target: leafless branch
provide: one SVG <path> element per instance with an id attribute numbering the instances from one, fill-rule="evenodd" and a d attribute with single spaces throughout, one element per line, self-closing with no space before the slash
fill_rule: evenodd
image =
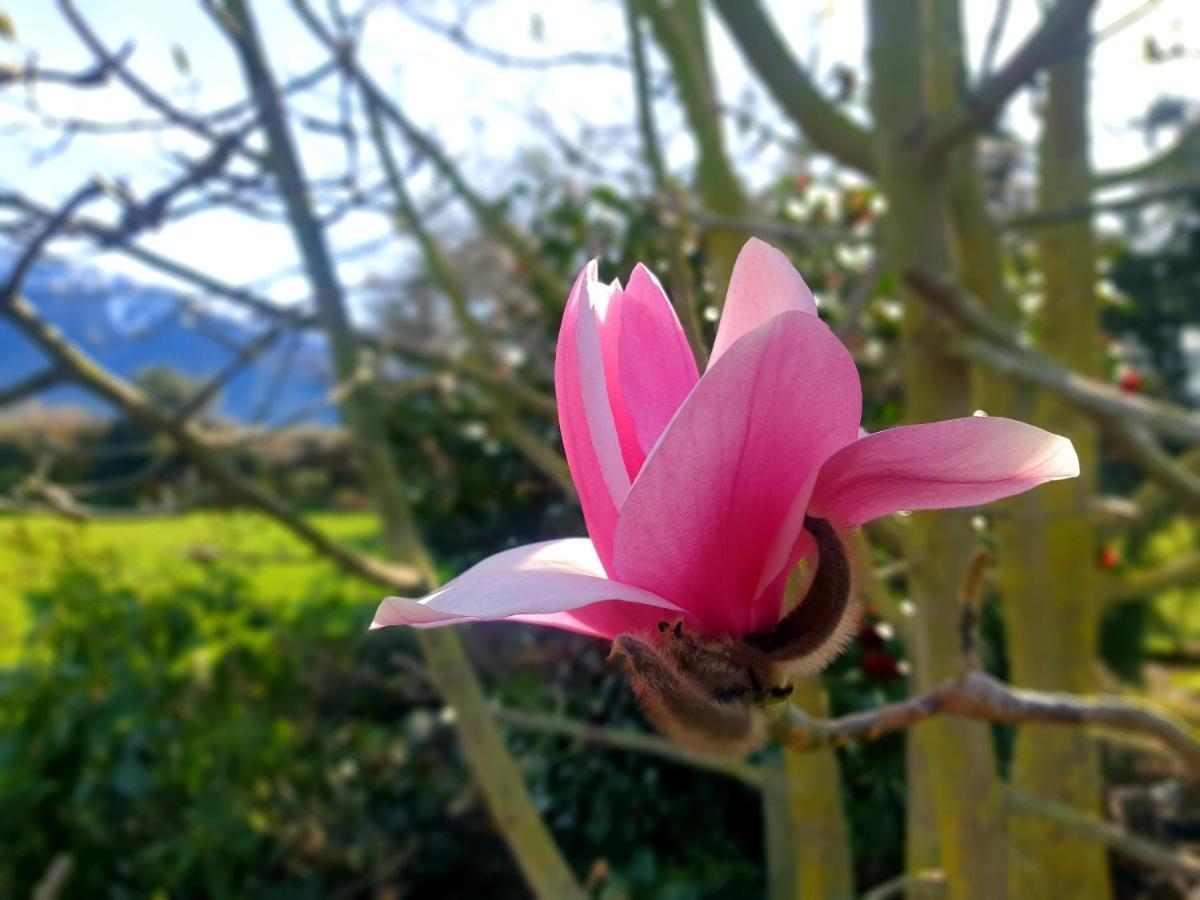
<path id="1" fill-rule="evenodd" d="M 1200 878 L 1200 860 L 1192 854 L 1173 850 L 1129 832 L 1119 826 L 1047 799 L 1008 790 L 1005 794 L 1005 804 L 1009 815 L 1031 816 L 1052 821 L 1088 838 L 1108 846 L 1121 855 L 1159 871 L 1194 882 Z"/>
<path id="2" fill-rule="evenodd" d="M 1006 323 L 996 320 L 972 299 L 939 279 L 918 271 L 908 271 L 904 279 L 919 296 L 972 335 L 954 343 L 955 352 L 1063 396 L 1109 427 L 1124 429 L 1137 425 L 1168 437 L 1191 443 L 1200 441 L 1200 415 L 1173 405 L 1123 393 L 1115 388 L 1067 369 L 1035 350 L 1022 346 Z"/>
<path id="3" fill-rule="evenodd" d="M 23 401 L 61 383 L 64 379 L 63 373 L 57 367 L 49 367 L 33 374 L 5 388 L 0 388 L 0 409 Z"/>
<path id="4" fill-rule="evenodd" d="M 1104 599 L 1108 602 L 1117 602 L 1152 596 L 1162 591 L 1175 587 L 1183 587 L 1200 582 L 1200 553 L 1193 552 L 1176 557 L 1158 568 L 1132 572 L 1123 576 L 1115 577 L 1106 586 Z"/>
<path id="5" fill-rule="evenodd" d="M 514 728 L 561 736 L 596 746 L 645 753 L 679 763 L 722 773 L 752 786 L 761 787 L 764 778 L 755 765 L 728 754 L 700 752 L 679 745 L 659 736 L 637 731 L 593 725 L 556 715 L 497 706 L 494 710 L 495 718 L 502 723 Z"/>
<path id="6" fill-rule="evenodd" d="M 113 53 L 102 41 L 75 6 L 74 0 L 58 0 L 58 5 L 71 27 L 100 63 L 108 69 L 120 82 L 146 105 L 174 124 L 185 129 L 214 144 L 221 144 L 231 136 L 218 131 L 206 118 L 180 110 L 128 67 L 128 54 Z M 257 162 L 261 162 L 261 155 L 246 148 L 240 138 L 234 142 L 232 150 Z"/>
<path id="7" fill-rule="evenodd" d="M 980 70 L 982 75 L 987 76 L 991 74 L 999 48 L 1008 20 L 1012 4 L 1011 0 L 996 0 L 996 6 L 992 20 L 988 30 Z"/>
<path id="8" fill-rule="evenodd" d="M 959 108 L 942 119 L 931 122 L 920 142 L 924 154 L 932 158 L 939 158 L 950 147 L 958 141 L 992 122 L 1018 90 L 1025 85 L 1041 70 L 1073 50 L 1069 45 L 1068 36 L 1074 33 L 1081 19 L 1089 16 L 1097 0 L 1058 0 L 1045 16 L 1039 26 L 1005 64 L 974 88 Z"/>
<path id="9" fill-rule="evenodd" d="M 241 139 L 240 132 L 220 138 L 205 157 L 187 165 L 183 174 L 172 182 L 156 191 L 143 202 L 126 205 L 118 231 L 125 238 L 131 237 L 141 231 L 159 226 L 163 221 L 172 203 L 184 193 L 216 177 L 224 170 Z"/>
<path id="10" fill-rule="evenodd" d="M 241 350 L 235 358 L 231 360 L 188 398 L 176 414 L 176 420 L 181 423 L 189 419 L 204 409 L 233 378 L 247 366 L 269 349 L 288 329 L 287 323 L 276 322 L 273 326 L 265 330 Z"/>
<path id="11" fill-rule="evenodd" d="M 24 66 L 0 67 L 0 87 L 14 82 L 31 83 L 41 82 L 59 84 L 79 88 L 101 87 L 105 84 L 117 66 L 124 64 L 133 51 L 133 45 L 127 42 L 115 53 L 98 60 L 90 67 L 77 71 L 71 71 L 43 68 L 35 64 Z"/>
<path id="12" fill-rule="evenodd" d="M 18 257 L 8 277 L 0 290 L 0 309 L 8 305 L 21 289 L 25 279 L 47 244 L 81 206 L 95 198 L 101 193 L 101 188 L 95 181 L 87 183 L 72 194 L 56 213 L 46 220 Z"/>
<path id="13" fill-rule="evenodd" d="M 1007 685 L 981 671 L 968 671 L 912 698 L 836 719 L 815 719 L 792 707 L 789 720 L 779 725 L 773 736 L 791 748 L 801 750 L 862 740 L 873 740 L 938 715 L 1013 725 L 1033 722 L 1102 728 L 1150 736 L 1176 753 L 1192 772 L 1200 772 L 1200 743 L 1183 728 L 1163 715 L 1126 702 L 1018 689 Z"/>
<path id="14" fill-rule="evenodd" d="M 540 57 L 520 56 L 497 50 L 479 43 L 468 34 L 464 23 L 447 23 L 421 13 L 415 4 L 404 3 L 396 6 L 406 17 L 423 28 L 442 37 L 469 54 L 500 67 L 543 70 L 567 67 L 590 66 L 604 66 L 626 68 L 630 62 L 622 54 L 591 51 L 575 51 Z"/>
<path id="15" fill-rule="evenodd" d="M 1162 187 L 1113 200 L 1101 200 L 1062 209 L 1040 210 L 1011 217 L 999 223 L 1002 228 L 1009 230 L 1029 229 L 1054 225 L 1077 220 L 1091 218 L 1099 214 L 1125 212 L 1154 204 L 1187 201 L 1192 197 L 1200 196 L 1200 178 L 1166 185 Z"/>
<path id="16" fill-rule="evenodd" d="M 748 65 L 755 71 L 775 101 L 811 143 L 844 164 L 865 173 L 872 173 L 876 167 L 870 132 L 845 114 L 819 91 L 809 74 L 801 67 L 757 0 L 715 0 L 714 6 L 737 43 Z"/>
<path id="17" fill-rule="evenodd" d="M 556 317 L 560 314 L 565 280 L 546 266 L 533 239 L 505 216 L 499 208 L 479 194 L 440 146 L 414 124 L 384 90 L 365 72 L 352 55 L 352 48 L 341 44 L 314 12 L 305 0 L 291 0 L 292 7 L 317 40 L 338 59 L 343 71 L 376 105 L 381 115 L 398 128 L 412 147 L 426 157 L 446 180 L 484 228 L 513 253 L 536 290 L 536 295 L 547 314 Z"/>

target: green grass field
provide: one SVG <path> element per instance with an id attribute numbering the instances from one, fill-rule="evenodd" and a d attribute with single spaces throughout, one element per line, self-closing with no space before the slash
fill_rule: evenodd
<path id="1" fill-rule="evenodd" d="M 361 591 L 366 610 L 379 595 L 378 588 L 342 574 L 330 564 L 314 558 L 307 548 L 280 526 L 262 516 L 247 512 L 200 512 L 172 517 L 75 523 L 53 516 L 0 516 L 0 665 L 11 663 L 18 653 L 27 622 L 24 593 L 52 585 L 56 572 L 72 563 L 82 564 L 117 583 L 131 583 L 147 590 L 166 587 L 189 577 L 200 577 L 214 563 L 235 567 L 249 580 L 254 596 L 269 602 L 290 603 L 335 585 L 347 592 Z M 311 520 L 326 532 L 360 549 L 376 549 L 377 520 L 369 513 L 316 513 Z"/>
<path id="2" fill-rule="evenodd" d="M 291 603 L 336 586 L 347 593 L 361 592 L 365 611 L 370 609 L 380 592 L 378 588 L 343 574 L 330 563 L 314 558 L 304 545 L 275 522 L 253 512 L 197 512 L 179 516 L 76 523 L 52 516 L 0 516 L 0 666 L 14 661 L 28 620 L 23 594 L 52 584 L 56 573 L 71 562 L 82 564 L 117 584 L 128 583 L 150 592 L 202 574 L 213 563 L 236 568 L 249 582 L 253 596 L 268 603 Z M 1149 638 L 1150 648 L 1161 652 L 1200 642 L 1200 588 L 1182 585 L 1165 590 L 1154 600 L 1160 622 Z M 377 518 L 366 512 L 325 512 L 309 518 L 325 532 L 359 549 L 379 552 Z M 1160 565 L 1187 553 L 1197 544 L 1196 525 L 1182 516 L 1163 528 L 1151 541 L 1148 558 Z"/>

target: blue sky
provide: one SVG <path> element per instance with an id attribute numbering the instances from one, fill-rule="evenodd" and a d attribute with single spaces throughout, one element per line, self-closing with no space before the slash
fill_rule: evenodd
<path id="1" fill-rule="evenodd" d="M 494 185 L 514 156 L 548 145 L 531 112 L 550 117 L 558 131 L 574 137 L 582 127 L 629 123 L 633 114 L 628 73 L 614 68 L 594 67 L 535 71 L 503 69 L 470 56 L 406 18 L 389 2 L 376 2 L 370 16 L 362 54 L 368 66 L 420 125 L 435 135 L 482 185 Z M 1134 122 L 1154 98 L 1167 91 L 1196 97 L 1200 90 L 1200 58 L 1151 67 L 1142 60 L 1142 44 L 1149 34 L 1166 44 L 1200 33 L 1200 5 L 1192 0 L 1103 0 L 1096 22 L 1101 29 L 1141 9 L 1148 13 L 1100 45 L 1095 59 L 1093 115 L 1096 163 L 1103 168 L 1135 162 L 1149 152 Z M 204 111 L 243 98 L 241 76 L 231 53 L 198 4 L 181 0 L 78 1 L 78 5 L 110 48 L 135 40 L 134 69 L 185 107 Z M 124 177 L 135 187 L 151 189 L 165 178 L 164 152 L 198 153 L 203 148 L 182 132 L 77 139 L 64 151 L 39 162 L 37 157 L 55 142 L 53 133 L 39 126 L 23 88 L 0 93 L 0 186 L 18 188 L 48 202 L 58 201 L 92 173 Z M 279 276 L 295 265 L 295 252 L 286 229 L 223 211 L 186 220 L 144 238 L 145 245 L 240 283 L 260 282 L 282 301 L 302 295 L 300 279 Z M 499 0 L 478 4 L 468 30 L 477 41 L 516 54 L 535 56 L 580 49 L 625 52 L 622 5 L 614 0 Z M 819 3 L 768 3 L 782 29 L 824 83 L 835 64 L 860 65 L 864 46 L 861 4 L 852 0 Z M 0 46 L 0 61 L 19 64 L 33 52 L 43 65 L 69 69 L 87 66 L 90 58 L 52 3 L 7 1 L 18 43 Z M 284 0 L 259 0 L 254 5 L 277 74 L 283 77 L 304 72 L 323 56 Z M 112 121 L 143 115 L 135 98 L 116 85 L 86 93 L 42 85 L 36 95 L 43 112 Z M 710 28 L 722 99 L 733 102 L 752 95 L 764 116 L 790 131 L 752 81 L 717 21 Z M 389 224 L 376 214 L 350 215 L 330 233 L 335 247 L 348 248 L 388 232 Z M 309 135 L 301 144 L 310 174 L 337 172 L 342 159 L 336 142 Z M 349 284 L 403 263 L 403 247 L 342 263 Z M 1012 50 L 1038 21 L 1039 0 L 1015 0 L 1003 50 Z M 994 6 L 992 0 L 968 0 L 971 54 L 978 57 Z M 88 259 L 103 269 L 142 278 L 152 277 L 135 263 L 110 254 Z M 744 163 L 749 181 L 777 171 L 783 157 L 767 155 Z M 452 21 L 458 4 L 431 0 L 416 4 L 426 16 Z M 1013 124 L 1030 134 L 1035 121 L 1025 97 L 1013 108 Z M 304 100 L 303 110 L 319 114 L 333 109 L 332 91 Z M 690 144 L 682 137 L 669 148 L 672 163 L 684 170 L 690 158 Z M 173 60 L 175 46 L 185 49 L 192 75 L 180 72 Z M 533 37 L 535 16 L 541 21 L 541 40 Z"/>

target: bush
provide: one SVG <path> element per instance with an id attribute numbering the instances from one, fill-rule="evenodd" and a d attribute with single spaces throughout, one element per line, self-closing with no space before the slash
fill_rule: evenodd
<path id="1" fill-rule="evenodd" d="M 20 665 L 0 676 L 0 896 L 24 896 L 61 853 L 74 863 L 66 897 L 368 896 L 386 885 L 432 892 L 440 886 L 503 897 L 496 885 L 520 885 L 488 821 L 471 798 L 449 733 L 411 689 L 373 674 L 386 660 L 370 658 L 396 643 L 361 646 L 366 611 L 333 595 L 316 596 L 287 610 L 251 602 L 239 577 L 225 571 L 152 597 L 105 585 L 93 571 L 66 571 L 52 590 L 28 596 L 34 620 Z"/>

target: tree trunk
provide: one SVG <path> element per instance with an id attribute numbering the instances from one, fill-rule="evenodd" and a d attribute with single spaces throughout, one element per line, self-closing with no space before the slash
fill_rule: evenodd
<path id="1" fill-rule="evenodd" d="M 1096 489 L 1097 435 L 1092 422 L 1054 395 L 1038 394 L 1032 403 L 1032 422 L 1072 439 L 1081 461 L 1081 478 L 1049 484 L 1008 504 L 1007 515 L 1000 528 L 1003 543 L 1000 574 L 1009 655 L 1014 683 L 1034 689 L 1093 692 L 1099 609 L 1089 499 Z M 1037 240 L 1044 290 L 1039 322 L 1044 350 L 1075 371 L 1092 376 L 1099 375 L 1099 321 L 1095 297 L 1096 257 L 1090 222 L 1084 219 L 1039 229 Z M 1088 152 L 1087 53 L 1080 50 L 1049 70 L 1039 157 L 1039 196 L 1041 208 L 1052 210 L 1087 204 L 1090 196 L 1091 175 Z M 1048 820 L 1021 815 L 1010 822 L 1012 895 L 1033 898 L 1072 896 L 1105 897 L 1112 893 L 1105 848 Z M 1101 780 L 1095 745 L 1081 730 L 1032 725 L 1020 728 L 1011 778 L 1014 789 L 1088 812 L 1100 809 Z M 1089 22 L 1084 18 L 1071 38 L 1086 46 Z"/>
<path id="2" fill-rule="evenodd" d="M 840 788 L 840 770 L 835 750 L 827 748 L 800 752 L 780 748 L 780 758 L 767 764 L 764 788 L 764 820 L 767 832 L 768 896 L 771 900 L 849 900 L 854 897 L 854 881 L 848 831 Z M 811 716 L 828 717 L 828 700 L 824 686 L 818 678 L 808 678 L 796 684 L 791 702 Z"/>
<path id="3" fill-rule="evenodd" d="M 912 152 L 912 136 L 930 109 L 937 109 L 954 95 L 938 79 L 945 73 L 923 70 L 924 27 L 935 12 L 922 3 L 920 17 L 912 4 L 869 0 L 871 103 L 875 121 L 877 174 L 889 205 L 885 228 L 886 257 L 894 273 L 917 267 L 941 274 L 950 267 L 948 241 L 941 214 L 944 200 L 940 174 Z M 923 756 L 936 815 L 941 864 L 951 898 L 999 898 L 1007 896 L 1001 793 L 988 726 L 976 723 L 935 719 L 921 724 L 910 733 L 908 752 Z M 914 691 L 956 673 L 961 658 L 958 635 L 960 612 L 957 597 L 974 543 L 967 513 L 951 511 L 918 514 L 910 527 L 910 589 L 919 616 L 913 630 Z M 964 415 L 970 411 L 969 373 L 964 365 L 939 352 L 945 331 L 916 298 L 908 295 L 904 322 L 906 415 L 910 421 L 930 421 Z M 924 835 L 910 835 L 910 840 L 926 841 Z"/>

